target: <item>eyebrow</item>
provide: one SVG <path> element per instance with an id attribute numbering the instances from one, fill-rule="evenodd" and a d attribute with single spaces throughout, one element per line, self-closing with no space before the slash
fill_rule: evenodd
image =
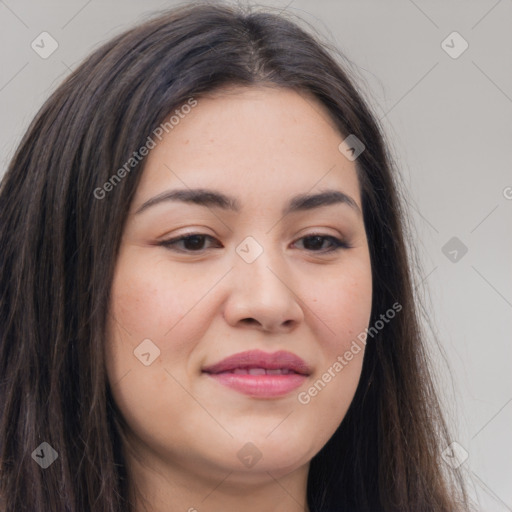
<path id="1" fill-rule="evenodd" d="M 235 197 L 210 189 L 199 188 L 195 189 L 182 189 L 167 191 L 151 198 L 145 202 L 136 210 L 135 214 L 139 214 L 144 211 L 155 205 L 170 201 L 179 201 L 207 207 L 240 212 L 241 208 L 239 201 Z M 345 204 L 349 206 L 361 215 L 361 210 L 353 198 L 346 194 L 338 190 L 332 189 L 327 189 L 315 194 L 300 194 L 292 197 L 285 206 L 282 211 L 283 216 L 292 213 L 315 209 L 321 207 L 337 204 Z"/>

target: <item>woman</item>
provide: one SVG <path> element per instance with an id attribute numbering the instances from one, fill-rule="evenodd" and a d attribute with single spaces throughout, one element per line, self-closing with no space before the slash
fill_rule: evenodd
<path id="1" fill-rule="evenodd" d="M 315 38 L 281 15 L 245 11 L 222 5 L 195 4 L 171 10 L 113 39 L 94 52 L 53 94 L 33 121 L 2 182 L 0 353 L 3 414 L 0 427 L 1 491 L 4 511 L 234 511 L 444 511 L 469 510 L 461 474 L 443 465 L 440 454 L 451 442 L 435 393 L 424 350 L 404 238 L 404 222 L 390 159 L 375 119 L 344 70 Z"/>

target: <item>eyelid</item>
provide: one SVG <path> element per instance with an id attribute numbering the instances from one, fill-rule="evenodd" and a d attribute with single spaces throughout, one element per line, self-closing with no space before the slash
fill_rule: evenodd
<path id="1" fill-rule="evenodd" d="M 316 253 L 320 255 L 325 254 L 329 254 L 338 252 L 342 249 L 354 248 L 346 238 L 337 236 L 322 232 L 317 230 L 318 231 L 307 232 L 294 240 L 294 244 L 299 241 L 308 238 L 319 237 L 331 241 L 331 248 L 327 250 L 310 250 L 304 249 L 309 253 Z M 201 237 L 219 242 L 214 236 L 199 232 L 187 232 L 172 238 L 160 241 L 157 245 L 162 246 L 173 251 L 184 254 L 202 254 L 209 249 L 202 249 L 197 251 L 182 249 L 176 249 L 172 247 L 174 245 L 189 238 L 196 237 Z"/>

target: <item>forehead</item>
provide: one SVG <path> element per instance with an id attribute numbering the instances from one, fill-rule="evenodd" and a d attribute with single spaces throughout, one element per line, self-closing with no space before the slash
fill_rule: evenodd
<path id="1" fill-rule="evenodd" d="M 288 89 L 264 87 L 239 88 L 231 87 L 197 99 L 197 105 L 180 113 L 179 119 L 150 152 L 137 194 L 142 201 L 172 186 L 187 187 L 203 187 L 229 189 L 237 196 L 246 197 L 257 195 L 261 201 L 265 195 L 279 202 L 279 197 L 312 191 L 316 188 L 340 187 L 360 205 L 359 188 L 355 163 L 347 159 L 337 148 L 344 137 L 336 127 L 326 108 L 313 96 Z"/>

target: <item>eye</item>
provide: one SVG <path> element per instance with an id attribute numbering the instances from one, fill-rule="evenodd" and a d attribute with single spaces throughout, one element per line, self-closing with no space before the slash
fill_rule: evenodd
<path id="1" fill-rule="evenodd" d="M 315 247 L 321 249 L 325 241 L 330 241 L 330 247 L 326 250 L 314 250 L 311 252 L 317 252 L 328 253 L 336 251 L 342 249 L 348 249 L 352 246 L 346 241 L 330 235 L 325 235 L 317 233 L 313 233 L 299 239 L 299 240 L 310 241 L 307 243 L 303 243 L 304 246 Z"/>
<path id="2" fill-rule="evenodd" d="M 204 250 L 203 246 L 206 239 L 213 240 L 217 239 L 205 234 L 196 233 L 188 235 L 174 238 L 160 242 L 158 245 L 180 252 L 200 252 Z M 183 249 L 178 247 L 179 243 L 183 243 L 186 247 Z"/>
<path id="3" fill-rule="evenodd" d="M 167 240 L 161 241 L 158 245 L 177 252 L 190 253 L 200 253 L 206 250 L 204 246 L 206 240 L 218 242 L 215 238 L 209 235 L 198 233 L 193 233 L 186 235 L 177 237 Z M 309 252 L 328 253 L 344 249 L 348 249 L 353 247 L 346 241 L 330 235 L 326 235 L 318 233 L 312 233 L 306 236 L 302 237 L 297 241 L 304 240 L 303 245 Z M 325 242 L 330 242 L 327 250 L 324 245 Z M 217 243 L 217 247 L 221 247 L 220 243 Z"/>

